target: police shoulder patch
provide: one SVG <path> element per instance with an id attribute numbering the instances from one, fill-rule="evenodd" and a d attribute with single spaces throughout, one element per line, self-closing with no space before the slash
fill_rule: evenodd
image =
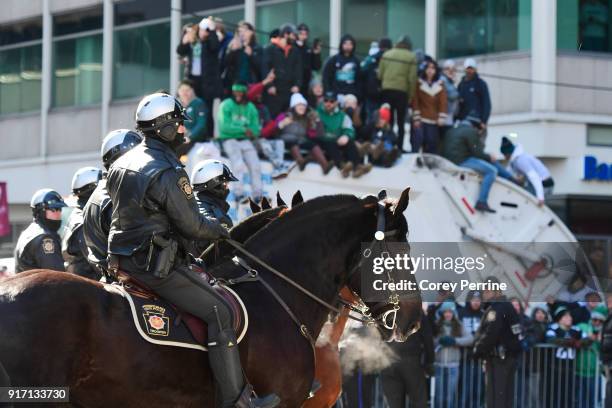
<path id="1" fill-rule="evenodd" d="M 496 319 L 496 312 L 495 310 L 491 310 L 487 313 L 486 320 L 490 322 L 497 320 Z"/>
<path id="2" fill-rule="evenodd" d="M 192 199 L 193 197 L 193 190 L 189 181 L 188 177 L 184 176 L 180 176 L 178 180 L 178 186 L 188 199 Z"/>
<path id="3" fill-rule="evenodd" d="M 44 238 L 42 241 L 42 249 L 45 254 L 51 254 L 55 252 L 55 243 L 53 239 L 51 238 Z"/>

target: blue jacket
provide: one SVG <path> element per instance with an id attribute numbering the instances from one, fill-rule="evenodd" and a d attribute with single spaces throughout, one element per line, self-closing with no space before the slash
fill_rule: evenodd
<path id="1" fill-rule="evenodd" d="M 487 84 L 476 74 L 470 81 L 464 76 L 458 86 L 460 101 L 459 113 L 457 118 L 461 120 L 465 119 L 469 116 L 476 117 L 483 123 L 487 124 L 491 111 L 491 102 Z"/>

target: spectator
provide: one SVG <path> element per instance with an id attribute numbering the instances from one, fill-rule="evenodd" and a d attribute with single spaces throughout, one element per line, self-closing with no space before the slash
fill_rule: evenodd
<path id="1" fill-rule="evenodd" d="M 193 167 L 199 162 L 208 159 L 217 159 L 221 157 L 219 149 L 206 133 L 206 122 L 209 118 L 210 112 L 206 110 L 206 106 L 202 100 L 196 96 L 192 84 L 188 79 L 181 81 L 177 90 L 179 100 L 184 107 L 191 120 L 185 121 L 186 135 L 191 146 L 187 154 L 187 174 L 191 174 Z"/>
<path id="2" fill-rule="evenodd" d="M 338 97 L 339 103 L 343 102 L 344 95 L 351 94 L 360 99 L 361 95 L 360 61 L 355 55 L 355 50 L 356 44 L 354 39 L 351 35 L 347 34 L 341 38 L 339 46 L 339 52 L 327 60 L 323 70 L 323 83 L 325 92 L 334 92 Z"/>
<path id="3" fill-rule="evenodd" d="M 445 86 L 447 98 L 447 112 L 446 123 L 440 129 L 440 135 L 441 143 L 443 143 L 444 135 L 449 128 L 453 126 L 455 116 L 458 112 L 459 98 L 459 93 L 457 88 L 455 85 L 455 79 L 456 69 L 454 60 L 450 59 L 444 62 L 441 78 Z"/>
<path id="4" fill-rule="evenodd" d="M 308 103 L 310 108 L 316 109 L 323 101 L 324 97 L 324 93 L 322 83 L 319 77 L 314 77 L 311 81 L 308 96 Z"/>
<path id="5" fill-rule="evenodd" d="M 335 164 L 341 172 L 342 177 L 347 178 L 353 171 L 353 177 L 357 178 L 369 172 L 372 166 L 371 164 L 362 164 L 359 155 L 355 142 L 355 133 L 350 119 L 344 112 L 339 109 L 338 104 L 337 95 L 332 92 L 326 92 L 324 99 L 324 103 L 318 107 L 317 111 L 323 124 L 323 134 L 319 141 L 322 148 L 329 157 Z"/>
<path id="6" fill-rule="evenodd" d="M 531 314 L 531 319 L 526 331 L 526 342 L 531 351 L 531 356 L 527 357 L 528 361 L 528 369 L 529 375 L 527 383 L 527 398 L 528 406 L 536 408 L 544 406 L 544 396 L 545 394 L 544 381 L 541 374 L 547 369 L 549 362 L 547 354 L 550 350 L 539 348 L 534 348 L 535 345 L 546 342 L 546 334 L 549 323 L 549 315 L 543 307 L 535 306 Z"/>
<path id="7" fill-rule="evenodd" d="M 286 177 L 291 169 L 284 161 L 285 143 L 280 139 L 272 135 L 266 135 L 264 131 L 265 127 L 272 123 L 272 119 L 269 111 L 267 107 L 263 102 L 262 96 L 264 88 L 274 80 L 274 72 L 272 69 L 263 81 L 248 86 L 247 99 L 254 104 L 258 112 L 259 122 L 262 132 L 262 136 L 256 140 L 256 146 L 263 157 L 269 160 L 273 166 L 272 179 L 278 179 Z"/>
<path id="8" fill-rule="evenodd" d="M 605 398 L 605 407 L 608 408 L 612 406 L 612 378 L 609 376 L 612 371 L 612 313 L 609 313 L 608 316 L 603 325 L 601 333 L 600 360 L 603 366 L 606 379 Z M 608 307 L 612 310 L 612 297 L 608 295 L 607 300 Z"/>
<path id="9" fill-rule="evenodd" d="M 379 64 L 378 77 L 381 81 L 381 102 L 390 104 L 392 115 L 392 125 L 395 120 L 398 128 L 398 148 L 403 151 L 403 145 L 404 141 L 406 112 L 408 107 L 408 103 L 413 99 L 416 88 L 417 76 L 417 65 L 416 56 L 411 51 L 412 46 L 410 39 L 406 36 L 402 36 L 395 45 L 393 49 L 386 51 L 383 55 Z"/>
<path id="10" fill-rule="evenodd" d="M 201 20 L 198 26 L 198 37 L 194 37 L 194 31 L 189 31 L 184 34 L 181 44 L 178 45 L 177 52 L 181 57 L 185 57 L 189 63 L 186 64 L 187 72 L 187 77 L 193 81 L 196 94 L 203 99 L 207 112 L 213 112 L 213 107 L 214 99 L 222 96 L 222 90 L 218 55 L 220 48 L 220 43 L 215 31 L 216 24 L 210 16 Z M 209 115 L 206 125 L 206 136 L 210 138 L 214 137 L 214 126 L 213 115 Z"/>
<path id="11" fill-rule="evenodd" d="M 449 300 L 455 303 L 455 308 L 459 310 L 459 305 L 455 301 L 455 297 L 452 291 L 441 288 L 443 289 L 438 290 L 436 300 L 435 302 L 430 302 L 427 307 L 426 311 L 426 315 L 429 320 L 434 332 L 434 336 L 438 335 L 436 322 L 438 317 L 438 311 L 441 306 L 445 301 Z M 449 283 L 447 282 L 441 282 L 444 283 Z"/>
<path id="12" fill-rule="evenodd" d="M 483 176 L 478 199 L 475 206 L 476 210 L 483 212 L 496 213 L 487 203 L 490 190 L 500 169 L 490 162 L 495 162 L 495 157 L 484 152 L 483 147 L 483 142 L 479 137 L 478 132 L 470 121 L 463 121 L 453 128 L 447 133 L 445 142 L 443 146 L 442 155 L 454 163 L 462 167 L 470 168 Z"/>
<path id="13" fill-rule="evenodd" d="M 238 81 L 232 87 L 233 97 L 223 101 L 219 108 L 219 138 L 222 142 L 222 146 L 230 161 L 233 169 L 239 180 L 235 185 L 234 193 L 237 201 L 241 201 L 245 198 L 244 189 L 248 172 L 250 176 L 251 188 L 251 196 L 257 203 L 261 198 L 263 193 L 261 175 L 261 165 L 255 148 L 252 141 L 258 137 L 261 129 L 259 123 L 257 110 L 253 104 L 246 99 L 247 85 Z"/>
<path id="14" fill-rule="evenodd" d="M 396 342 L 389 343 L 390 348 L 400 359 L 390 366 L 382 371 L 381 376 L 383 389 L 389 408 L 405 408 L 406 395 L 410 402 L 410 407 L 417 408 L 427 408 L 426 377 L 433 376 L 434 350 L 432 329 L 428 319 L 423 315 L 421 319 L 421 329 L 402 343 Z"/>
<path id="15" fill-rule="evenodd" d="M 423 152 L 430 153 L 438 153 L 439 139 L 439 127 L 446 125 L 447 111 L 447 98 L 444 83 L 439 77 L 438 67 L 434 61 L 426 62 L 426 68 L 418 81 L 418 84 L 413 101 L 414 112 L 413 117 L 413 121 L 415 129 L 411 142 L 412 152 L 417 154 L 423 146 Z"/>
<path id="16" fill-rule="evenodd" d="M 608 314 L 608 310 L 604 305 L 600 304 L 591 313 L 591 318 L 590 322 L 584 322 L 577 325 L 578 329 L 582 331 L 592 343 L 578 350 L 577 359 L 577 364 L 578 394 L 577 398 L 578 402 L 577 408 L 587 408 L 600 405 L 599 396 L 595 393 L 602 388 L 597 382 L 600 381 L 598 374 L 599 354 L 601 342 L 601 331 Z"/>
<path id="17" fill-rule="evenodd" d="M 360 69 L 363 79 L 363 89 L 362 93 L 364 102 L 364 108 L 366 115 L 366 120 L 371 121 L 373 115 L 380 105 L 381 90 L 380 87 L 380 81 L 378 77 L 378 67 L 383 54 L 387 51 L 392 48 L 391 40 L 387 38 L 381 38 L 378 43 L 375 43 L 377 47 L 371 47 L 368 56 L 362 61 Z"/>
<path id="18" fill-rule="evenodd" d="M 365 125 L 361 132 L 364 136 L 365 141 L 361 144 L 366 147 L 362 150 L 369 154 L 370 162 L 377 166 L 390 167 L 396 162 L 400 155 L 400 151 L 397 145 L 397 136 L 393 131 L 391 127 L 391 112 L 389 104 L 383 104 L 380 109 L 373 114 L 369 123 Z"/>
<path id="19" fill-rule="evenodd" d="M 317 139 L 322 135 L 322 124 L 317 114 L 314 110 L 309 109 L 305 99 L 300 93 L 296 93 L 291 96 L 289 112 L 278 115 L 277 118 L 266 126 L 263 131 L 263 136 L 267 138 L 279 134 L 279 137 L 288 148 L 292 156 L 296 162 L 300 170 L 303 171 L 308 161 L 302 156 L 301 149 L 308 150 L 311 156 L 322 168 L 324 175 L 328 174 L 333 167 L 333 162 L 328 162 L 322 149 L 317 143 Z"/>
<path id="20" fill-rule="evenodd" d="M 297 28 L 298 33 L 297 36 L 296 47 L 300 54 L 302 63 L 302 75 L 300 92 L 304 95 L 308 95 L 308 89 L 312 76 L 312 71 L 319 71 L 322 65 L 321 54 L 321 43 L 319 39 L 315 39 L 311 49 L 308 43 L 310 33 L 309 28 L 305 23 L 300 23 Z"/>
<path id="21" fill-rule="evenodd" d="M 361 109 L 358 103 L 357 96 L 350 94 L 344 95 L 341 108 L 347 115 L 351 119 L 356 135 L 360 130 L 362 125 L 361 114 Z"/>
<path id="22" fill-rule="evenodd" d="M 257 43 L 254 28 L 250 23 L 245 22 L 241 22 L 238 27 L 238 31 L 229 44 L 229 50 L 226 54 L 225 61 L 225 73 L 224 82 L 228 88 L 237 81 L 242 81 L 248 84 L 256 83 L 262 80 L 263 48 Z"/>
<path id="23" fill-rule="evenodd" d="M 537 197 L 539 206 L 544 205 L 544 201 L 552 195 L 554 186 L 554 182 L 549 171 L 543 163 L 533 155 L 524 152 L 522 145 L 519 143 L 514 144 L 508 137 L 503 135 L 500 150 L 508 162 L 508 166 L 512 173 L 524 179 L 526 178 L 528 185 L 527 189 Z"/>
<path id="24" fill-rule="evenodd" d="M 461 407 L 469 407 L 482 405 L 482 392 L 484 388 L 483 378 L 480 361 L 474 359 L 472 347 L 468 347 L 464 349 L 463 356 L 461 363 L 461 380 L 460 395 Z M 459 319 L 466 334 L 471 337 L 472 341 L 466 342 L 466 346 L 472 346 L 474 338 L 479 327 L 483 316 L 482 301 L 482 292 L 473 290 L 467 294 L 465 307 L 459 309 L 458 313 Z"/>
<path id="25" fill-rule="evenodd" d="M 551 395 L 554 407 L 563 408 L 571 408 L 575 407 L 575 393 L 570 390 L 568 384 L 575 384 L 575 368 L 576 350 L 584 346 L 588 346 L 591 341 L 586 338 L 586 334 L 576 327 L 572 325 L 572 318 L 570 312 L 563 305 L 555 311 L 554 319 L 555 323 L 550 326 L 546 334 L 547 341 L 558 346 L 555 352 L 552 365 L 553 369 L 552 381 L 553 385 Z"/>
<path id="26" fill-rule="evenodd" d="M 481 134 L 486 134 L 486 128 L 491 111 L 491 104 L 488 87 L 485 81 L 480 78 L 477 72 L 477 66 L 476 61 L 472 58 L 467 58 L 464 63 L 465 74 L 458 86 L 459 96 L 460 99 L 458 119 L 463 120 L 470 116 L 474 117 L 478 119 L 477 124 Z"/>
<path id="27" fill-rule="evenodd" d="M 272 37 L 268 46 L 264 52 L 264 73 L 267 74 L 270 70 L 274 70 L 275 74 L 275 79 L 273 83 L 267 86 L 264 101 L 268 107 L 272 116 L 275 117 L 288 108 L 291 93 L 299 92 L 301 84 L 302 67 L 300 54 L 297 48 L 292 44 L 296 34 L 295 26 L 289 24 L 284 24 L 280 29 L 278 37 Z"/>
<path id="28" fill-rule="evenodd" d="M 215 31 L 220 45 L 218 53 L 218 57 L 220 64 L 220 71 L 218 72 L 225 73 L 225 59 L 229 45 L 233 38 L 233 33 L 226 31 L 224 23 L 222 19 L 217 17 L 218 18 L 214 18 L 215 26 Z"/>
<path id="29" fill-rule="evenodd" d="M 440 307 L 438 311 L 437 330 L 438 335 L 435 340 L 436 354 L 435 375 L 436 379 L 435 386 L 435 394 L 434 407 L 439 408 L 451 408 L 455 407 L 457 389 L 459 372 L 459 365 L 461 357 L 459 346 L 464 346 L 473 343 L 473 337 L 466 334 L 464 329 L 458 319 L 455 303 L 451 301 L 445 301 Z"/>

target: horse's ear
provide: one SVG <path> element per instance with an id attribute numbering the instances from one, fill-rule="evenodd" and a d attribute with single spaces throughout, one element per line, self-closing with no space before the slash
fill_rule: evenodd
<path id="1" fill-rule="evenodd" d="M 378 199 L 376 196 L 372 195 L 368 195 L 361 198 L 362 205 L 366 208 L 376 207 L 378 203 Z"/>
<path id="2" fill-rule="evenodd" d="M 291 206 L 292 208 L 304 202 L 304 200 L 300 190 L 297 190 L 295 194 L 293 195 L 292 200 Z"/>
<path id="3" fill-rule="evenodd" d="M 261 208 L 262 210 L 266 210 L 272 208 L 272 207 L 267 197 L 264 196 L 261 201 Z"/>
<path id="4" fill-rule="evenodd" d="M 382 189 L 378 194 L 378 201 L 383 200 L 387 198 L 387 191 L 384 189 Z"/>
<path id="5" fill-rule="evenodd" d="M 251 210 L 253 214 L 257 213 L 261 211 L 261 207 L 256 203 L 249 197 L 249 205 Z"/>
<path id="6" fill-rule="evenodd" d="M 287 206 L 287 205 L 280 195 L 280 193 L 281 192 L 277 191 L 277 206 Z"/>
<path id="7" fill-rule="evenodd" d="M 393 214 L 394 216 L 401 215 L 406 209 L 408 205 L 409 201 L 409 195 L 410 187 L 407 187 L 402 193 L 395 207 L 394 206 Z"/>

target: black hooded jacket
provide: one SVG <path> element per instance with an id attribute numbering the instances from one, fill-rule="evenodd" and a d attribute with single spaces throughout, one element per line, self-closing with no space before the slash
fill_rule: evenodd
<path id="1" fill-rule="evenodd" d="M 361 99 L 361 94 L 360 61 L 355 55 L 356 42 L 352 36 L 347 34 L 342 37 L 339 46 L 339 52 L 328 59 L 323 70 L 323 84 L 325 92 L 332 91 L 338 94 L 352 94 Z M 342 53 L 342 44 L 346 41 L 351 41 L 353 44 L 353 51 L 347 56 Z"/>

